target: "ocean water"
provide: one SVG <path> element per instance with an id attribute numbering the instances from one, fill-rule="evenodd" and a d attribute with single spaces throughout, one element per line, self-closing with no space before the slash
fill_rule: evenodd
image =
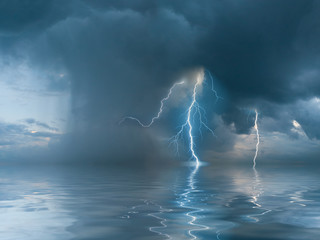
<path id="1" fill-rule="evenodd" d="M 246 240 L 287 240 L 291 239 L 316 240 L 320 239 L 320 176 L 318 168 L 302 166 L 286 167 L 257 167 L 254 171 L 251 167 L 229 166 L 203 166 L 198 169 L 191 167 L 178 167 L 158 170 L 145 168 L 139 169 L 97 167 L 55 166 L 38 167 L 32 166 L 0 166 L 0 239 L 5 240 L 62 240 L 67 239 L 80 240 L 96 240 L 100 239 L 125 240 L 191 239 Z"/>

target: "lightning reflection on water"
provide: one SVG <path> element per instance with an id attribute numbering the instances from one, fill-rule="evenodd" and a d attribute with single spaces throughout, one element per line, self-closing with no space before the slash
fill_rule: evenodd
<path id="1" fill-rule="evenodd" d="M 252 189 L 251 200 L 249 200 L 253 205 L 252 209 L 258 209 L 262 211 L 261 213 L 254 214 L 248 215 L 249 219 L 251 219 L 255 222 L 259 222 L 259 217 L 268 213 L 272 211 L 269 209 L 264 208 L 260 202 L 259 204 L 259 199 L 263 193 L 263 188 L 259 174 L 259 172 L 254 168 L 253 167 L 254 178 L 253 176 L 252 185 Z"/>
<path id="2" fill-rule="evenodd" d="M 187 180 L 187 185 L 183 193 L 179 195 L 178 201 L 177 201 L 180 207 L 185 208 L 190 210 L 185 213 L 185 216 L 189 219 L 188 223 L 191 227 L 187 232 L 188 236 L 192 239 L 199 239 L 196 234 L 195 232 L 210 230 L 210 227 L 206 225 L 202 224 L 201 224 L 197 221 L 204 216 L 201 216 L 201 212 L 205 211 L 204 207 L 199 206 L 203 200 L 199 198 L 198 194 L 204 191 L 200 189 L 198 189 L 197 184 L 196 176 L 199 172 L 200 166 L 196 165 L 193 169 L 194 170 L 191 170 Z"/>

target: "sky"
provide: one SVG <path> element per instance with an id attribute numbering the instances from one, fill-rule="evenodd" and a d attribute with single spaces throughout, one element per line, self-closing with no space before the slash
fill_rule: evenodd
<path id="1" fill-rule="evenodd" d="M 320 153 L 320 69 L 320 0 L 203 0 L 199 1 L 183 0 L 164 0 L 160 1 L 140 0 L 112 0 L 108 1 L 88 0 L 67 1 L 53 0 L 1 0 L 0 8 L 0 162 L 62 162 L 89 163 L 94 162 L 135 166 L 166 166 L 190 160 L 186 139 L 179 142 L 180 150 L 178 155 L 168 141 L 184 120 L 186 108 L 191 100 L 191 88 L 185 87 L 177 90 L 166 104 L 160 119 L 149 129 L 142 128 L 135 122 L 118 123 L 124 116 L 135 116 L 145 122 L 149 121 L 158 111 L 161 99 L 166 96 L 170 87 L 175 83 L 184 79 L 192 83 L 192 76 L 202 68 L 212 74 L 215 89 L 221 97 L 217 102 L 214 96 L 207 95 L 205 89 L 200 93 L 201 105 L 207 110 L 207 124 L 214 130 L 215 136 L 204 130 L 202 138 L 196 135 L 196 151 L 202 161 L 217 164 L 251 163 L 255 152 L 256 137 L 254 128 L 255 108 L 260 113 L 258 122 L 261 139 L 260 149 L 257 160 L 258 164 L 289 164 L 293 163 L 318 164 Z"/>

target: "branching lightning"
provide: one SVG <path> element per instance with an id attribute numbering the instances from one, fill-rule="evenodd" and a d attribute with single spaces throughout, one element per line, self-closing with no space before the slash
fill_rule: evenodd
<path id="1" fill-rule="evenodd" d="M 185 214 L 189 219 L 188 224 L 192 227 L 188 231 L 188 236 L 192 239 L 199 239 L 194 232 L 209 230 L 211 228 L 198 222 L 200 213 L 206 210 L 199 206 L 193 205 L 193 201 L 197 200 L 197 194 L 200 190 L 196 186 L 196 182 L 195 177 L 201 166 L 201 162 L 196 150 L 196 138 L 200 135 L 202 138 L 202 129 L 206 129 L 210 133 L 215 136 L 214 132 L 208 125 L 206 110 L 201 104 L 200 97 L 203 83 L 210 86 L 209 92 L 212 92 L 216 100 L 222 99 L 214 88 L 214 78 L 208 70 L 201 69 L 196 75 L 196 79 L 192 79 L 193 81 L 190 90 L 188 90 L 188 96 L 191 96 L 184 113 L 183 123 L 179 126 L 176 134 L 169 139 L 169 143 L 175 145 L 177 153 L 179 152 L 179 141 L 186 137 L 188 140 L 188 147 L 191 154 L 191 160 L 193 160 L 194 166 L 188 178 L 188 186 L 180 196 L 178 202 L 180 206 L 189 209 Z M 162 115 L 165 102 L 168 101 L 172 94 L 174 89 L 178 85 L 186 84 L 182 81 L 174 84 L 170 89 L 166 97 L 161 100 L 160 104 L 160 108 L 157 114 L 153 117 L 149 123 L 145 124 L 143 123 L 137 118 L 129 116 L 122 119 L 120 124 L 127 120 L 132 120 L 137 122 L 141 127 L 148 128 Z M 157 218 L 162 226 L 158 227 L 150 227 L 149 230 L 160 235 L 167 237 L 168 239 L 172 239 L 170 235 L 162 233 L 160 230 L 166 228 L 166 219 L 162 218 L 155 214 L 150 214 L 148 215 Z M 209 84 L 205 81 L 210 81 Z"/>
<path id="2" fill-rule="evenodd" d="M 178 152 L 178 142 L 182 137 L 184 130 L 187 129 L 187 133 L 189 140 L 189 147 L 191 154 L 191 158 L 195 160 L 195 167 L 198 168 L 201 162 L 195 151 L 195 142 L 193 132 L 193 124 L 195 116 L 198 114 L 199 118 L 199 131 L 202 136 L 201 126 L 202 126 L 206 129 L 214 136 L 214 132 L 206 123 L 203 119 L 206 120 L 206 112 L 204 108 L 200 106 L 197 100 L 198 89 L 202 84 L 205 79 L 204 70 L 198 73 L 196 82 L 193 87 L 192 96 L 192 100 L 187 110 L 187 115 L 186 120 L 183 125 L 181 125 L 180 129 L 177 134 L 170 138 L 170 143 L 176 144 L 177 154 Z M 213 88 L 213 79 L 209 71 L 207 71 L 211 80 L 212 85 L 211 89 L 213 92 L 217 100 L 221 98 Z"/>
<path id="3" fill-rule="evenodd" d="M 223 99 L 223 98 L 219 96 L 217 92 L 214 88 L 214 79 L 210 71 L 206 70 L 206 73 L 207 71 L 209 77 L 211 80 L 211 90 L 214 94 L 216 98 L 216 103 L 219 99 Z"/>
<path id="4" fill-rule="evenodd" d="M 170 89 L 166 97 L 161 100 L 160 104 L 160 108 L 156 116 L 155 116 L 151 119 L 150 123 L 146 124 L 144 124 L 137 118 L 130 116 L 125 117 L 118 123 L 121 124 L 126 120 L 131 119 L 129 120 L 133 120 L 137 122 L 143 127 L 147 128 L 151 126 L 154 122 L 155 120 L 159 119 L 163 111 L 164 103 L 166 101 L 170 98 L 171 95 L 173 90 L 177 85 L 181 85 L 184 84 L 184 81 L 182 81 L 174 84 Z"/>
<path id="5" fill-rule="evenodd" d="M 214 135 L 214 134 L 213 130 L 208 127 L 202 120 L 201 115 L 201 110 L 203 110 L 199 105 L 196 99 L 197 93 L 197 87 L 202 84 L 203 78 L 203 73 L 199 73 L 197 77 L 197 80 L 193 88 L 192 101 L 188 108 L 187 113 L 187 117 L 186 121 L 181 127 L 177 134 L 170 139 L 176 144 L 179 139 L 180 139 L 181 135 L 186 127 L 188 127 L 189 145 L 190 150 L 192 155 L 192 157 L 195 161 L 195 165 L 197 169 L 200 165 L 200 161 L 194 150 L 195 143 L 194 142 L 194 137 L 192 133 L 193 127 L 191 121 L 191 114 L 194 110 L 195 111 L 193 117 L 194 117 L 196 113 L 199 113 L 200 127 L 203 125 L 204 126 Z"/>
<path id="6" fill-rule="evenodd" d="M 258 125 L 257 121 L 258 123 L 258 115 L 259 115 L 257 110 L 255 108 L 255 123 L 254 128 L 256 131 L 256 136 L 257 140 L 256 147 L 255 155 L 253 159 L 253 168 L 255 169 L 256 164 L 256 160 L 258 153 L 259 150 L 260 138 Z"/>
<path id="7" fill-rule="evenodd" d="M 206 112 L 204 108 L 200 105 L 197 99 L 200 89 L 205 79 L 205 71 L 208 77 L 211 81 L 211 89 L 217 101 L 222 98 L 218 96 L 213 84 L 213 78 L 211 74 L 208 70 L 204 71 L 202 68 L 197 74 L 196 81 L 192 89 L 192 101 L 188 106 L 186 112 L 186 119 L 184 123 L 179 127 L 179 131 L 174 136 L 169 139 L 170 144 L 174 144 L 176 147 L 176 152 L 179 153 L 178 144 L 179 140 L 183 138 L 183 134 L 186 133 L 188 137 L 189 141 L 189 149 L 191 153 L 191 159 L 194 159 L 196 168 L 200 167 L 200 160 L 196 153 L 195 148 L 195 137 L 193 133 L 195 129 L 194 123 L 196 118 L 198 121 L 197 126 L 199 126 L 198 131 L 202 137 L 202 127 L 208 130 L 214 137 L 214 132 L 207 124 Z M 148 124 L 144 124 L 137 118 L 129 116 L 124 118 L 120 121 L 120 124 L 127 120 L 132 120 L 137 122 L 141 126 L 147 128 L 151 126 L 157 119 L 159 119 L 163 111 L 164 104 L 170 97 L 174 89 L 177 85 L 181 85 L 186 82 L 182 81 L 174 84 L 170 89 L 166 97 L 161 100 L 160 104 L 160 108 L 156 116 L 154 116 Z"/>

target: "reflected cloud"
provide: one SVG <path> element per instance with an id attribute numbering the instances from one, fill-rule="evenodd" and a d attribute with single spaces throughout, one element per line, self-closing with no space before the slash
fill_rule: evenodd
<path id="1" fill-rule="evenodd" d="M 21 181 L 3 185 L 6 188 L 4 190 L 10 194 L 5 194 L 1 193 L 0 210 L 0 214 L 5 221 L 2 221 L 0 229 L 1 239 L 46 239 L 50 240 L 59 239 L 70 239 L 75 236 L 66 230 L 66 227 L 72 225 L 76 220 L 71 216 L 70 211 L 64 209 L 60 202 L 62 199 L 57 197 L 58 195 L 62 196 L 66 194 L 62 193 L 57 194 L 57 189 L 53 189 L 48 183 L 44 182 Z M 17 194 L 10 195 L 15 192 Z"/>

